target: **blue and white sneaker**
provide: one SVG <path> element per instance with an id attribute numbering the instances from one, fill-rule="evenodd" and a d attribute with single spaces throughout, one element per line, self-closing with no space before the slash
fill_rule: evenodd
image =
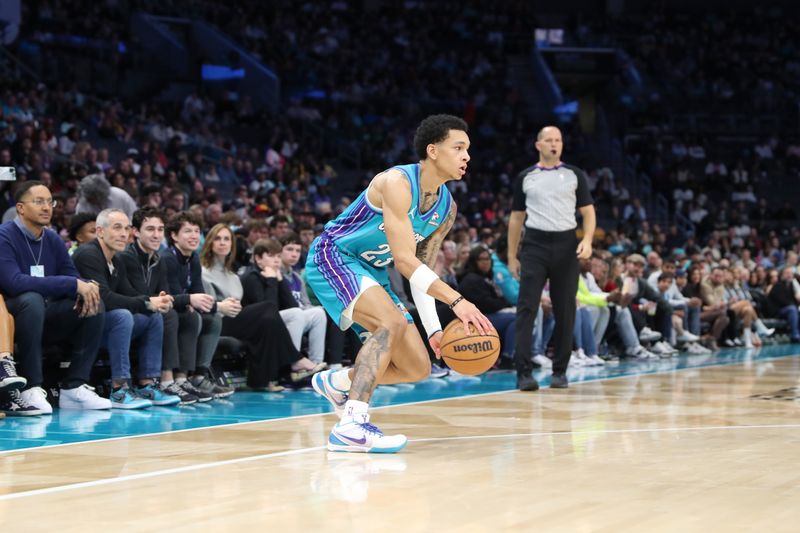
<path id="1" fill-rule="evenodd" d="M 115 409 L 140 409 L 149 408 L 153 406 L 152 402 L 146 399 L 137 396 L 126 386 L 115 391 L 110 394 L 111 407 Z"/>
<path id="2" fill-rule="evenodd" d="M 177 396 L 164 391 L 153 384 L 149 384 L 135 389 L 135 395 L 149 401 L 156 406 L 175 406 L 181 403 L 181 398 Z"/>
<path id="3" fill-rule="evenodd" d="M 348 399 L 348 395 L 346 391 L 342 391 L 333 386 L 331 378 L 334 371 L 330 370 L 315 373 L 311 380 L 311 383 L 314 390 L 329 401 L 335 410 L 337 416 L 341 419 L 344 409 L 345 404 Z"/>
<path id="4" fill-rule="evenodd" d="M 330 433 L 327 447 L 328 451 L 367 453 L 396 453 L 403 449 L 407 443 L 407 437 L 401 434 L 389 436 L 385 436 L 381 430 L 369 422 L 369 415 L 365 413 L 356 417 L 343 420 L 336 424 Z"/>

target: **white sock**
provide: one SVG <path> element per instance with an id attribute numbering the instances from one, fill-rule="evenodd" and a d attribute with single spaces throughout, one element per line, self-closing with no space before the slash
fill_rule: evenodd
<path id="1" fill-rule="evenodd" d="M 745 327 L 743 333 L 744 340 L 745 347 L 751 347 L 753 346 L 752 341 L 752 332 L 749 328 Z"/>
<path id="2" fill-rule="evenodd" d="M 330 377 L 331 378 L 331 382 L 335 388 L 342 392 L 346 392 L 350 390 L 352 382 L 349 376 L 349 369 L 342 369 L 332 373 Z"/>
<path id="3" fill-rule="evenodd" d="M 344 412 L 342 418 L 343 422 L 345 419 L 350 420 L 355 419 L 360 422 L 365 420 L 368 410 L 369 405 L 368 403 L 355 400 L 349 400 L 345 403 Z"/>

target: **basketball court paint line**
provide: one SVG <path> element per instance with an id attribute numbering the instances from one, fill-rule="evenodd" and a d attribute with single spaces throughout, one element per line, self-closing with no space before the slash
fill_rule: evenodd
<path id="1" fill-rule="evenodd" d="M 299 394 L 309 392 L 316 401 L 310 402 L 300 402 L 310 404 L 316 412 L 298 415 L 266 417 L 260 419 L 213 424 L 208 424 L 206 419 L 201 418 L 205 424 L 196 427 L 105 437 L 109 433 L 95 432 L 84 435 L 82 439 L 71 442 L 64 442 L 45 444 L 49 439 L 43 439 L 41 445 L 24 446 L 34 439 L 4 439 L 24 445 L 0 451 L 0 455 L 21 451 L 43 449 L 89 442 L 119 440 L 193 431 L 217 427 L 228 427 L 280 420 L 288 420 L 330 414 L 328 411 L 322 412 L 329 405 L 326 401 L 310 391 L 300 391 Z M 580 380 L 572 381 L 573 386 L 584 382 L 613 380 L 643 375 L 656 375 L 701 368 L 729 366 L 748 362 L 746 350 L 735 350 L 714 354 L 713 359 L 705 359 L 698 365 L 685 365 L 690 362 L 686 356 L 661 360 L 657 364 L 672 364 L 671 368 L 642 368 L 640 364 L 631 363 L 617 375 L 583 376 Z M 467 380 L 500 381 L 494 384 L 498 389 L 485 392 L 460 390 L 464 394 L 454 394 L 443 397 L 418 400 L 391 402 L 381 405 L 382 401 L 376 401 L 377 405 L 373 409 L 383 409 L 395 406 L 437 402 L 456 398 L 485 396 L 516 391 L 513 373 L 496 372 L 477 378 L 468 376 Z M 796 349 L 791 344 L 764 348 L 749 361 L 754 362 L 762 362 L 796 356 L 796 353 L 786 353 Z M 408 387 L 410 393 L 417 387 L 447 380 L 427 380 L 416 384 L 406 384 L 399 387 Z M 4 441 L 3 436 L 5 423 L 0 421 L 0 443 Z M 294 399 L 280 402 L 293 406 L 298 402 Z M 537 376 L 545 389 L 549 380 Z M 115 412 L 113 416 L 122 417 L 128 413 Z M 602 367 L 601 370 L 615 370 L 614 368 Z M 376 400 L 380 400 L 380 395 L 376 392 Z M 162 413 L 162 418 L 170 413 Z M 216 419 L 224 420 L 223 416 Z M 24 423 L 23 419 L 16 422 Z M 698 355 L 693 358 L 699 360 Z"/>

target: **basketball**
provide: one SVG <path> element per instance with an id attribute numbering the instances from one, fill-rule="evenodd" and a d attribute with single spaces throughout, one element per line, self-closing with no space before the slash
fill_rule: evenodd
<path id="1" fill-rule="evenodd" d="M 467 375 L 476 375 L 484 373 L 492 367 L 500 354 L 501 344 L 497 331 L 493 328 L 485 335 L 481 335 L 475 328 L 473 324 L 469 324 L 469 333 L 465 332 L 461 320 L 455 319 L 444 330 L 440 347 L 442 358 L 451 369 L 459 373 Z"/>

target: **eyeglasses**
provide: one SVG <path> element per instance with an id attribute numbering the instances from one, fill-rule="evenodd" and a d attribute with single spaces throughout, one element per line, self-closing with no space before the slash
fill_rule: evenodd
<path id="1" fill-rule="evenodd" d="M 39 207 L 48 206 L 55 208 L 58 204 L 57 200 L 53 199 L 47 200 L 40 198 L 35 199 L 24 203 L 31 203 Z"/>

